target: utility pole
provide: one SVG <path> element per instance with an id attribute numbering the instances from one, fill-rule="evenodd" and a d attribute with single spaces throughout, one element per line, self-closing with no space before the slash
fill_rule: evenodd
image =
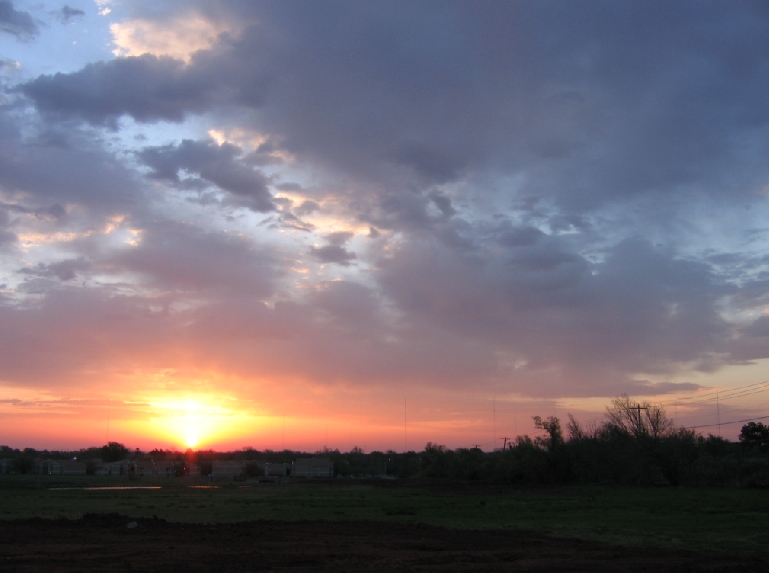
<path id="1" fill-rule="evenodd" d="M 719 395 L 717 392 L 717 421 L 718 427 L 719 437 L 721 437 L 721 433 L 720 414 Z"/>
<path id="2" fill-rule="evenodd" d="M 503 438 L 500 438 L 504 440 L 503 445 L 503 450 L 507 449 L 506 448 L 506 444 L 509 439 L 510 441 L 510 438 L 508 437 L 501 437 Z"/>
<path id="3" fill-rule="evenodd" d="M 632 409 L 636 409 L 638 414 L 638 422 L 639 426 L 638 430 L 643 434 L 645 434 L 646 433 L 644 427 L 643 429 L 643 424 L 641 416 L 641 410 L 647 410 L 648 413 L 648 407 L 643 407 L 639 405 L 641 404 L 637 404 L 636 406 L 630 408 L 632 411 Z"/>

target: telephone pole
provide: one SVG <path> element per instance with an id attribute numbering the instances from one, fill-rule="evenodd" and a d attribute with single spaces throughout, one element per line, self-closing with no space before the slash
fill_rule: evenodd
<path id="1" fill-rule="evenodd" d="M 495 399 L 493 399 L 493 434 L 492 451 L 494 451 L 496 446 L 496 420 Z"/>
<path id="2" fill-rule="evenodd" d="M 718 392 L 716 397 L 717 399 L 716 406 L 717 404 L 717 423 L 718 427 L 719 437 L 721 437 L 721 433 L 720 414 L 719 395 Z"/>
<path id="3" fill-rule="evenodd" d="M 407 402 L 405 398 L 404 400 L 404 453 L 408 452 L 407 445 Z"/>
<path id="4" fill-rule="evenodd" d="M 508 437 L 501 437 L 503 438 L 500 438 L 504 440 L 503 445 L 503 450 L 507 449 L 506 448 L 506 444 L 509 439 L 510 441 L 510 438 Z"/>

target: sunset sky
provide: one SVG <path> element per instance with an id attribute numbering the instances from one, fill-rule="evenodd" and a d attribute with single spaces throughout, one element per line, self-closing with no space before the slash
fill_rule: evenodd
<path id="1" fill-rule="evenodd" d="M 0 443 L 15 447 L 78 448 L 118 440 L 130 447 L 300 449 L 422 449 L 427 442 L 488 449 L 517 434 L 535 435 L 531 415 L 600 419 L 610 399 L 624 393 L 662 406 L 683 426 L 703 426 L 769 415 L 769 3 L 763 1 L 551 2 L 156 0 L 0 0 Z M 700 430 L 735 438 L 740 423 Z"/>

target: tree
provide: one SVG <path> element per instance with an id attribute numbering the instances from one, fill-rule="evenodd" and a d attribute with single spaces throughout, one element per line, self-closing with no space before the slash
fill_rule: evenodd
<path id="1" fill-rule="evenodd" d="M 664 408 L 652 405 L 648 402 L 638 403 L 624 394 L 612 400 L 611 405 L 607 410 L 608 424 L 620 431 L 636 438 L 650 437 L 656 439 L 670 435 L 674 430 L 674 422 L 667 417 Z"/>
<path id="2" fill-rule="evenodd" d="M 765 449 L 769 444 L 769 427 L 759 422 L 749 422 L 741 428 L 741 431 L 738 438 L 741 443 L 748 447 L 755 447 Z"/>
<path id="3" fill-rule="evenodd" d="M 547 437 L 537 439 L 548 451 L 552 451 L 556 449 L 564 443 L 563 435 L 559 419 L 554 416 L 549 416 L 545 421 L 539 416 L 534 416 L 533 418 L 535 428 L 543 430 L 547 433 Z"/>
<path id="4" fill-rule="evenodd" d="M 123 444 L 116 442 L 110 442 L 101 448 L 101 454 L 103 462 L 113 462 L 122 460 L 126 458 L 129 452 L 129 450 Z"/>

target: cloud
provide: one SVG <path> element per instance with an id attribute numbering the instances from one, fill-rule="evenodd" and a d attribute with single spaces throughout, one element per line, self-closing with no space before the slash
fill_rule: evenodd
<path id="1" fill-rule="evenodd" d="M 168 56 L 189 63 L 192 54 L 198 51 L 210 48 L 227 28 L 223 23 L 215 22 L 196 14 L 187 14 L 176 17 L 171 21 L 156 22 L 151 20 L 133 19 L 111 24 L 110 27 L 116 47 L 113 53 L 118 56 L 139 56 L 145 54 L 151 54 L 157 56 Z"/>
<path id="2" fill-rule="evenodd" d="M 68 24 L 74 19 L 79 18 L 85 16 L 85 12 L 82 10 L 65 5 L 65 6 L 55 13 L 55 17 L 64 24 Z"/>
<path id="3" fill-rule="evenodd" d="M 635 373 L 668 374 L 693 364 L 707 365 L 714 357 L 728 351 L 732 330 L 718 313 L 720 299 L 728 292 L 705 265 L 676 260 L 641 240 L 626 241 L 615 247 L 604 263 L 591 264 L 554 238 L 542 238 L 538 242 L 509 247 L 508 255 L 494 258 L 474 252 L 462 255 L 439 245 L 404 245 L 403 250 L 387 260 L 377 274 L 384 295 L 393 300 L 409 324 L 425 326 L 496 349 L 498 364 L 517 364 L 507 372 L 510 383 L 523 392 L 549 392 L 548 387 L 604 395 L 629 382 Z"/>
<path id="4" fill-rule="evenodd" d="M 29 13 L 15 10 L 12 0 L 0 0 L 0 31 L 14 36 L 18 39 L 23 40 L 29 39 L 39 34 L 39 30 L 37 25 L 32 17 Z"/>
<path id="5" fill-rule="evenodd" d="M 350 265 L 356 258 L 356 254 L 346 250 L 344 247 L 336 245 L 325 245 L 327 246 L 315 247 L 311 247 L 310 254 L 316 260 L 323 263 L 335 263 L 345 267 Z"/>
<path id="6" fill-rule="evenodd" d="M 317 3 L 297 8 L 280 3 L 136 2 L 112 29 L 120 56 L 67 73 L 48 73 L 4 92 L 15 103 L 0 114 L 0 241 L 3 246 L 0 322 L 19 333 L 19 343 L 0 333 L 0 379 L 52 386 L 90 375 L 166 367 L 219 375 L 236 396 L 256 394 L 260 388 L 312 387 L 317 392 L 435 388 L 447 392 L 558 398 L 694 391 L 697 385 L 665 382 L 767 357 L 764 320 L 744 324 L 769 304 L 766 213 L 769 66 L 765 38 L 766 14 L 750 5 L 651 2 L 642 6 L 607 3 Z"/>
<path id="7" fill-rule="evenodd" d="M 181 122 L 188 113 L 200 112 L 210 108 L 216 98 L 219 83 L 212 77 L 203 77 L 193 73 L 182 61 L 166 56 L 157 57 L 149 54 L 90 64 L 81 70 L 72 74 L 57 73 L 51 76 L 41 76 L 21 87 L 22 92 L 33 99 L 40 110 L 66 116 L 78 116 L 92 123 L 116 127 L 116 122 L 122 115 L 130 115 L 138 122 L 154 122 L 161 120 Z"/>
<path id="8" fill-rule="evenodd" d="M 180 184 L 179 171 L 183 169 L 194 174 L 228 192 L 240 203 L 258 212 L 268 212 L 275 209 L 268 186 L 269 180 L 262 171 L 253 168 L 242 161 L 243 149 L 227 142 L 219 145 L 212 141 L 201 141 L 183 140 L 180 144 L 145 148 L 138 154 L 140 160 L 153 169 L 152 177 Z"/>
<path id="9" fill-rule="evenodd" d="M 457 181 L 476 171 L 491 168 L 526 178 L 522 194 L 551 197 L 567 212 L 582 213 L 622 197 L 670 193 L 692 187 L 703 193 L 720 194 L 727 181 L 730 192 L 744 195 L 767 181 L 769 169 L 758 167 L 756 153 L 765 137 L 769 116 L 760 96 L 769 81 L 762 59 L 763 15 L 748 13 L 746 5 L 730 11 L 715 3 L 700 11 L 658 3 L 646 11 L 632 6 L 578 3 L 563 11 L 548 2 L 529 4 L 502 3 L 481 9 L 465 3 L 420 6 L 389 4 L 370 9 L 353 4 L 309 6 L 299 12 L 277 4 L 234 5 L 226 9 L 228 22 L 242 22 L 242 33 L 194 53 L 186 67 L 181 60 L 147 55 L 88 66 L 79 72 L 39 77 L 22 88 L 41 110 L 82 117 L 93 123 L 111 123 L 125 113 L 142 122 L 182 120 L 187 115 L 236 105 L 255 112 L 246 121 L 263 132 L 280 134 L 286 150 L 299 157 L 395 188 Z M 173 18 L 152 23 L 169 28 Z M 746 148 L 746 137 L 756 143 Z"/>
<path id="10" fill-rule="evenodd" d="M 20 67 L 20 63 L 18 61 L 7 59 L 0 59 L 0 71 L 11 72 L 17 71 Z"/>
<path id="11" fill-rule="evenodd" d="M 19 272 L 30 275 L 41 277 L 55 277 L 62 281 L 70 281 L 76 278 L 78 272 L 89 270 L 91 266 L 89 262 L 81 258 L 77 259 L 70 259 L 48 264 L 40 263 L 34 267 L 22 268 Z"/>
<path id="12" fill-rule="evenodd" d="M 10 223 L 10 216 L 7 210 L 3 209 L 3 205 L 0 205 L 0 247 L 15 243 L 17 240 L 17 235 L 9 229 Z"/>
<path id="13" fill-rule="evenodd" d="M 0 200 L 9 209 L 30 214 L 39 219 L 47 218 L 61 221 L 65 216 L 65 206 L 75 204 L 93 213 L 107 214 L 132 208 L 143 209 L 140 199 L 143 193 L 136 184 L 138 178 L 98 142 L 76 129 L 61 129 L 55 126 L 48 130 L 41 130 L 36 126 L 24 126 L 13 112 L 0 113 Z"/>
<path id="14" fill-rule="evenodd" d="M 324 239 L 328 242 L 328 245 L 317 247 L 313 246 L 310 250 L 310 255 L 316 260 L 323 263 L 334 263 L 345 267 L 350 266 L 356 258 L 356 254 L 345 249 L 344 246 L 355 234 L 348 232 L 335 232 L 325 235 Z"/>
<path id="15" fill-rule="evenodd" d="M 113 271 L 136 273 L 144 277 L 147 285 L 166 291 L 177 289 L 182 292 L 193 292 L 198 291 L 224 294 L 234 292 L 248 293 L 257 297 L 268 297 L 273 291 L 273 282 L 280 269 L 278 262 L 264 248 L 260 248 L 246 238 L 206 231 L 191 225 L 165 221 L 151 224 L 142 229 L 140 241 L 137 246 L 126 247 L 115 253 L 102 263 Z"/>

